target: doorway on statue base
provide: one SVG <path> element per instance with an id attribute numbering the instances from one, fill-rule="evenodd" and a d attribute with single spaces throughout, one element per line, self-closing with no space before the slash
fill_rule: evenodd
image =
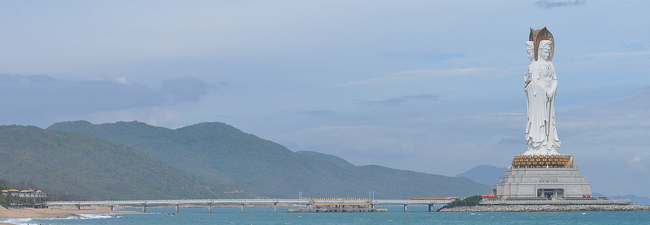
<path id="1" fill-rule="evenodd" d="M 564 189 L 538 189 L 537 192 L 537 197 L 545 197 L 548 199 L 550 199 L 564 196 Z"/>

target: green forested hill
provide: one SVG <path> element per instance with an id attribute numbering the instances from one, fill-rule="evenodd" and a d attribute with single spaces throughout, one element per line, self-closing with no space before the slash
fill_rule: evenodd
<path id="1" fill-rule="evenodd" d="M 377 166 L 355 166 L 344 160 L 334 156 L 311 152 L 295 153 L 276 143 L 243 132 L 229 125 L 222 123 L 202 123 L 177 129 L 170 129 L 152 126 L 138 122 L 122 122 L 94 125 L 85 121 L 56 123 L 47 130 L 60 130 L 74 132 L 124 144 L 139 150 L 181 170 L 204 178 L 211 181 L 234 184 L 260 197 L 276 197 L 295 198 L 298 192 L 303 192 L 304 197 L 365 197 L 369 191 L 375 191 L 384 198 L 436 197 L 457 196 L 466 196 L 491 192 L 489 187 L 464 178 L 455 178 L 393 169 Z"/>
<path id="2" fill-rule="evenodd" d="M 212 198 L 226 196 L 223 191 L 229 191 L 215 182 L 202 180 L 192 175 L 185 173 L 150 156 L 125 145 L 69 132 L 41 129 L 36 127 L 20 126 L 0 126 L 0 178 L 15 181 L 31 183 L 37 187 L 46 191 L 78 195 L 91 199 L 130 199 L 171 198 Z"/>

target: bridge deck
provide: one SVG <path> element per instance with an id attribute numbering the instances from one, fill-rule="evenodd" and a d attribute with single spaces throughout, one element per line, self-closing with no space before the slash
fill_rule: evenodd
<path id="1" fill-rule="evenodd" d="M 203 204 L 207 205 L 218 204 L 276 204 L 280 203 L 297 204 L 333 204 L 337 203 L 344 204 L 371 204 L 375 205 L 386 204 L 406 204 L 410 205 L 417 204 L 429 205 L 434 204 L 446 204 L 451 202 L 451 200 L 425 200 L 395 199 L 365 199 L 361 198 L 343 199 L 321 199 L 316 198 L 312 199 L 191 199 L 169 200 L 114 200 L 92 201 L 44 201 L 43 205 L 126 205 L 165 205 L 188 204 Z"/>

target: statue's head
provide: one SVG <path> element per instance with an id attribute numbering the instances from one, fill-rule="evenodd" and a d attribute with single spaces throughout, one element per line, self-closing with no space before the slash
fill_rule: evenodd
<path id="1" fill-rule="evenodd" d="M 542 40 L 541 42 L 540 40 L 539 53 L 541 58 L 546 61 L 550 61 L 553 47 L 553 42 L 548 40 Z"/>
<path id="2" fill-rule="evenodd" d="M 535 54 L 535 60 L 539 60 L 540 55 L 539 51 L 540 47 L 540 42 L 544 40 L 545 40 L 551 41 L 549 42 L 554 43 L 554 40 L 553 36 L 550 32 L 546 27 L 543 28 L 538 30 L 530 29 L 529 40 L 529 41 L 533 41 L 535 46 L 534 48 Z M 554 53 L 554 44 L 551 44 L 551 48 L 549 54 L 548 61 L 552 61 Z"/>
<path id="3" fill-rule="evenodd" d="M 529 60 L 534 61 L 535 59 L 535 53 L 534 42 L 532 41 L 527 41 L 526 44 L 526 49 L 527 55 L 529 59 Z"/>

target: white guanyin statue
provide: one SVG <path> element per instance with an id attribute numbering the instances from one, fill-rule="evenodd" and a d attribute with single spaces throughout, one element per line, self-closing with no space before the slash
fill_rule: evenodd
<path id="1" fill-rule="evenodd" d="M 557 79 L 554 67 L 551 61 L 553 56 L 554 48 L 554 41 L 550 32 L 544 28 L 540 30 L 531 30 L 530 40 L 526 44 L 528 57 L 532 61 L 528 68 L 527 72 L 524 76 L 525 86 L 525 90 L 527 97 L 527 115 L 528 119 L 525 134 L 525 139 L 529 149 L 523 155 L 559 155 L 560 141 L 557 135 L 555 119 L 555 107 L 554 107 L 557 84 Z"/>

